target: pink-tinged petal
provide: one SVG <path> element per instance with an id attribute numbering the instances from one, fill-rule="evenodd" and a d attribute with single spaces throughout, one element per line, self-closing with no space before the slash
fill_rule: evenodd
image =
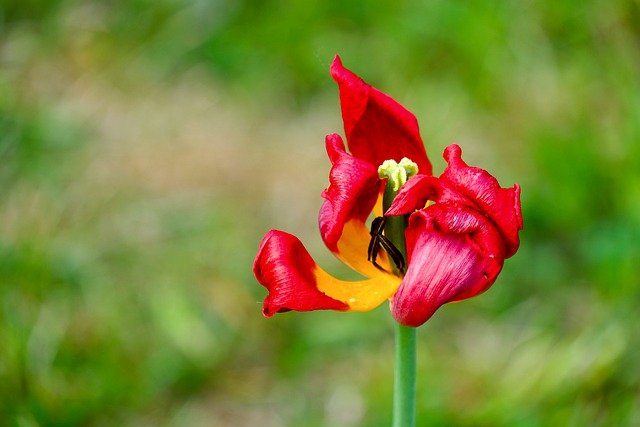
<path id="1" fill-rule="evenodd" d="M 386 160 L 392 159 L 399 162 L 404 156 L 418 164 L 420 174 L 432 175 L 432 168 L 419 133 L 418 123 L 414 115 L 390 97 L 367 84 L 359 77 L 349 70 L 343 67 L 340 59 L 337 55 L 330 69 L 332 76 L 339 86 L 342 112 L 346 137 L 350 152 L 357 158 L 367 161 L 376 168 Z"/>
<path id="2" fill-rule="evenodd" d="M 502 268 L 504 257 L 504 244 L 499 232 L 490 221 L 473 209 L 457 204 L 440 203 L 418 211 L 411 215 L 406 233 L 409 263 L 407 272 L 397 292 L 391 302 L 392 314 L 399 323 L 413 327 L 420 326 L 430 318 L 440 306 L 446 303 L 469 298 L 483 292 L 493 284 Z"/>
<path id="3" fill-rule="evenodd" d="M 307 311 L 328 309 L 345 311 L 349 308 L 348 304 L 330 297 L 318 290 L 318 285 L 315 273 L 317 266 L 304 246 L 295 236 L 281 231 L 273 230 L 266 234 L 262 241 L 252 269 L 258 281 L 270 291 L 263 304 L 263 314 L 267 317 L 272 317 L 275 313 L 293 310 L 300 311 Z"/>
<path id="4" fill-rule="evenodd" d="M 326 199 L 320 211 L 319 220 L 320 231 L 323 239 L 331 251 L 335 251 L 337 243 L 341 236 L 345 223 L 351 220 L 356 220 L 364 223 L 373 209 L 381 191 L 382 183 L 378 177 L 377 169 L 370 164 L 346 153 L 344 144 L 341 137 L 336 134 L 326 136 L 326 147 L 332 166 L 329 177 L 330 184 L 322 193 L 322 197 Z"/>
<path id="5" fill-rule="evenodd" d="M 461 194 L 476 204 L 481 212 L 493 221 L 502 234 L 506 244 L 506 251 L 505 258 L 511 257 L 517 250 L 520 244 L 518 233 L 523 227 L 520 200 L 520 186 L 516 183 L 513 188 L 501 188 L 497 180 L 485 170 L 475 167 L 468 166 L 461 158 L 461 148 L 454 144 L 445 148 L 444 157 L 448 164 L 441 178 L 447 181 Z"/>
<path id="6" fill-rule="evenodd" d="M 465 205 L 469 205 L 474 206 L 471 202 L 459 193 L 447 182 L 433 176 L 421 175 L 416 175 L 408 180 L 395 197 L 390 207 L 384 214 L 393 216 L 409 214 L 416 210 L 424 208 L 429 200 L 438 203 L 443 202 L 453 202 Z"/>
<path id="7" fill-rule="evenodd" d="M 386 276 L 380 275 L 373 279 L 357 281 L 340 281 L 317 266 L 301 242 L 293 235 L 272 229 L 262 240 L 253 268 L 257 280 L 268 289 L 269 293 L 264 302 L 263 313 L 266 317 L 272 317 L 275 313 L 293 310 L 300 311 L 325 310 L 352 311 L 368 311 L 380 305 L 394 294 L 400 282 L 399 278 L 390 275 Z"/>

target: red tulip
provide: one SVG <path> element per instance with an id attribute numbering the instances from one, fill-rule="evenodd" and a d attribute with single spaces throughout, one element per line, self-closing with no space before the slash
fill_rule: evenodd
<path id="1" fill-rule="evenodd" d="M 444 155 L 448 165 L 441 177 L 432 177 L 432 169 L 421 139 L 415 116 L 391 98 L 367 84 L 341 64 L 337 56 L 330 70 L 339 87 L 342 112 L 349 155 L 340 135 L 334 134 L 326 136 L 326 148 L 332 164 L 328 188 L 321 193 L 325 201 L 319 213 L 320 233 L 327 247 L 346 264 L 367 278 L 360 281 L 342 281 L 328 274 L 317 265 L 297 238 L 285 232 L 272 230 L 263 239 L 253 267 L 256 279 L 270 291 L 264 302 L 263 313 L 267 318 L 278 312 L 326 309 L 345 311 L 368 311 L 391 299 L 391 312 L 397 321 L 407 326 L 418 326 L 426 322 L 441 305 L 475 296 L 489 288 L 495 281 L 505 260 L 517 252 L 522 224 L 518 184 L 511 188 L 501 188 L 496 179 L 484 170 L 468 166 L 461 158 L 461 149 L 456 145 L 447 146 Z M 378 167 L 387 160 L 401 161 L 405 157 L 417 165 L 418 172 L 402 186 L 385 216 L 410 215 L 405 234 L 408 259 L 405 275 L 393 267 L 385 251 L 378 254 L 376 265 L 369 260 L 371 235 L 366 224 L 372 213 L 377 217 L 382 215 L 382 196 L 387 180 L 379 178 Z"/>

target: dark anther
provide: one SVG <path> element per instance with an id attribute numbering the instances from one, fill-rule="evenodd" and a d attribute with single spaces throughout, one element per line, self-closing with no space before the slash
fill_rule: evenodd
<path id="1" fill-rule="evenodd" d="M 376 217 L 372 222 L 370 233 L 371 239 L 368 248 L 368 261 L 372 262 L 375 267 L 381 270 L 385 271 L 376 261 L 379 250 L 381 246 L 387 253 L 401 273 L 404 273 L 405 261 L 402 254 L 391 242 L 388 238 L 383 235 L 383 231 L 385 226 L 386 221 L 386 217 Z"/>

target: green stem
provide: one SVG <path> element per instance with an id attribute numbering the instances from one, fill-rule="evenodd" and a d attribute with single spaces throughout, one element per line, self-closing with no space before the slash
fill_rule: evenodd
<path id="1" fill-rule="evenodd" d="M 415 427 L 416 363 L 416 329 L 397 323 L 395 345 L 396 352 L 395 373 L 394 394 L 393 427 Z M 402 253 L 407 261 L 405 237 L 404 233 L 408 221 L 406 216 L 388 216 L 384 232 L 386 236 Z M 396 193 L 388 182 L 383 198 L 383 210 L 387 210 L 391 204 Z M 402 275 L 397 270 L 395 274 Z M 395 269 L 395 265 L 391 265 Z"/>
<path id="2" fill-rule="evenodd" d="M 396 328 L 396 359 L 395 372 L 394 395 L 393 427 L 415 427 L 416 363 L 416 329 L 397 323 Z"/>

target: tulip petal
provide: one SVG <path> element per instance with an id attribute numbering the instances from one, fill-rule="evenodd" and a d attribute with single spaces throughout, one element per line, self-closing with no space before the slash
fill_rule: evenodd
<path id="1" fill-rule="evenodd" d="M 335 254 L 342 262 L 354 270 L 368 278 L 374 278 L 379 276 L 390 275 L 392 270 L 386 252 L 382 250 L 379 251 L 377 257 L 377 263 L 383 270 L 378 269 L 373 263 L 368 260 L 368 250 L 371 237 L 368 229 L 365 224 L 359 221 L 350 221 L 345 224 L 341 238 L 337 243 Z"/>
<path id="2" fill-rule="evenodd" d="M 336 134 L 326 136 L 326 147 L 332 164 L 332 168 L 329 177 L 330 184 L 322 193 L 322 197 L 326 199 L 321 209 L 319 217 L 319 224 L 322 237 L 329 249 L 335 252 L 335 247 L 342 234 L 344 224 L 350 220 L 354 220 L 364 223 L 373 209 L 381 192 L 382 184 L 378 177 L 377 169 L 368 163 L 346 153 L 342 138 Z"/>
<path id="3" fill-rule="evenodd" d="M 262 240 L 258 254 L 254 262 L 253 271 L 258 281 L 270 291 L 263 304 L 263 314 L 267 317 L 272 317 L 275 313 L 293 310 L 300 311 L 324 310 L 351 311 L 368 311 L 380 305 L 395 292 L 400 282 L 399 278 L 379 276 L 375 279 L 350 282 L 338 280 L 317 266 L 299 239 L 292 235 L 281 231 L 271 230 Z"/>
<path id="4" fill-rule="evenodd" d="M 328 295 L 334 298 L 348 303 L 349 307 L 349 311 L 369 311 L 379 306 L 395 294 L 401 281 L 399 277 L 388 274 L 380 274 L 370 279 L 366 279 L 358 281 L 346 281 L 340 280 L 330 275 L 323 270 L 319 269 L 316 273 L 318 278 L 318 289 Z"/>
<path id="5" fill-rule="evenodd" d="M 506 244 L 506 251 L 505 258 L 511 257 L 517 250 L 519 246 L 519 240 L 518 231 L 523 228 L 520 200 L 520 186 L 516 183 L 513 188 L 501 188 L 497 180 L 485 170 L 475 167 L 468 166 L 461 158 L 461 150 L 458 145 L 452 144 L 445 149 L 444 157 L 448 164 L 440 178 L 449 182 L 457 191 L 477 205 L 480 211 L 493 221 L 502 234 Z"/>
<path id="6" fill-rule="evenodd" d="M 399 162 L 404 156 L 418 164 L 420 174 L 432 175 L 432 168 L 419 133 L 418 123 L 414 115 L 390 97 L 367 84 L 359 77 L 349 70 L 343 67 L 340 59 L 337 55 L 330 69 L 332 76 L 339 86 L 342 112 L 347 143 L 352 155 L 368 162 L 376 168 L 386 160 L 392 159 Z"/>
<path id="7" fill-rule="evenodd" d="M 409 214 L 416 210 L 424 208 L 429 200 L 438 203 L 443 202 L 453 202 L 474 207 L 475 205 L 459 193 L 447 182 L 436 177 L 424 175 L 416 175 L 408 180 L 395 197 L 390 207 L 385 213 L 385 215 L 395 216 Z"/>
<path id="8" fill-rule="evenodd" d="M 499 232 L 491 222 L 476 211 L 463 205 L 440 203 L 418 211 L 411 215 L 406 233 L 409 265 L 406 275 L 391 303 L 392 314 L 397 321 L 407 326 L 417 327 L 427 321 L 442 304 L 462 300 L 482 293 L 492 285 L 502 268 L 504 257 L 504 244 Z"/>
<path id="9" fill-rule="evenodd" d="M 254 262 L 253 270 L 258 282 L 268 289 L 269 293 L 264 302 L 263 313 L 266 317 L 270 317 L 277 313 L 291 310 L 306 311 L 325 309 L 338 310 L 348 310 L 348 304 L 330 297 L 318 290 L 316 275 L 317 266 L 298 238 L 290 234 L 275 230 L 273 230 L 266 234 L 260 245 L 259 251 Z"/>
<path id="10" fill-rule="evenodd" d="M 355 270 L 368 277 L 373 277 L 381 273 L 367 259 L 367 250 L 370 239 L 370 234 L 365 222 L 374 208 L 378 203 L 383 190 L 383 182 L 379 180 L 377 170 L 368 163 L 346 153 L 342 138 L 336 134 L 326 136 L 327 151 L 333 166 L 329 175 L 330 183 L 327 189 L 323 191 L 322 196 L 326 199 L 321 208 L 319 215 L 320 233 L 327 247 L 341 260 Z M 379 264 L 384 266 L 386 257 L 382 255 Z"/>

